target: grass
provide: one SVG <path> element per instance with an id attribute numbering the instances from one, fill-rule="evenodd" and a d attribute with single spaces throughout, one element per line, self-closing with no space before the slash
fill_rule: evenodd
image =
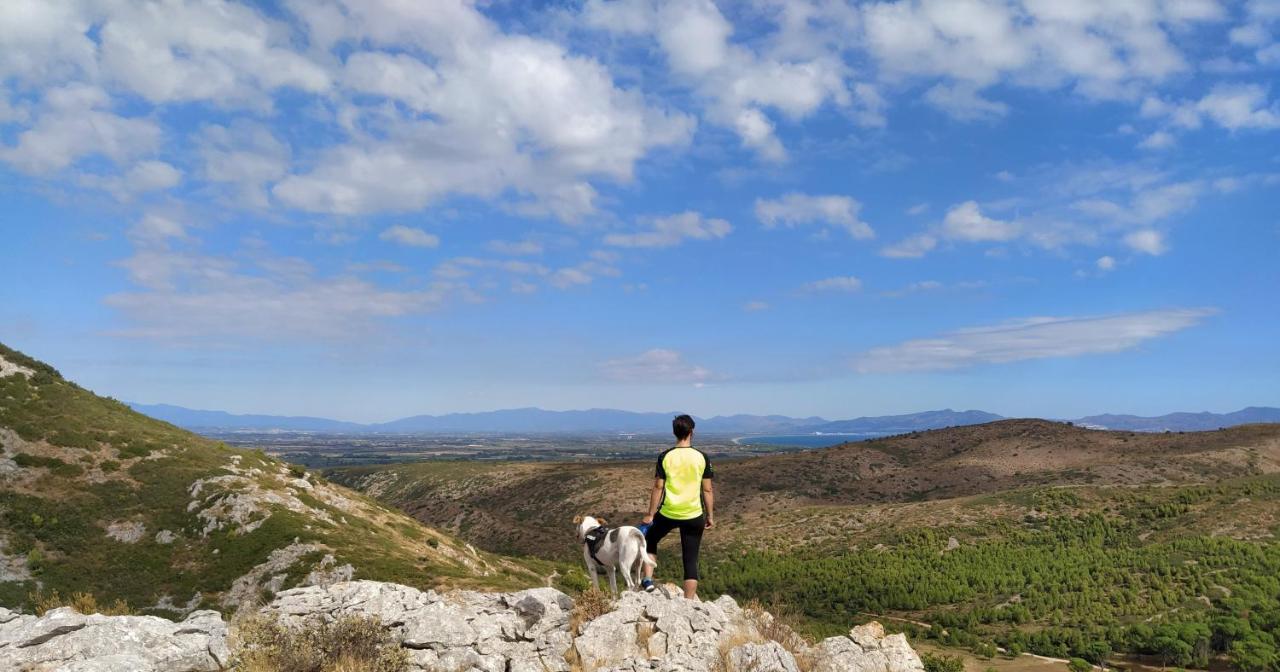
<path id="1" fill-rule="evenodd" d="M 256 615 L 237 621 L 234 630 L 234 668 L 243 672 L 403 672 L 409 669 L 409 655 L 376 618 L 348 617 L 332 622 L 310 621 L 289 626 L 270 616 Z"/>

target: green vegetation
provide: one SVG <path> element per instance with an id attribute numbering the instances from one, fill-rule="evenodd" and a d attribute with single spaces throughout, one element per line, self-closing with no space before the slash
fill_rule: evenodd
<path id="1" fill-rule="evenodd" d="M 340 488 L 296 466 L 290 467 L 257 451 L 236 450 L 147 417 L 62 379 L 54 369 L 0 345 L 0 357 L 35 371 L 31 377 L 19 373 L 0 378 L 0 429 L 14 430 L 3 441 L 3 454 L 21 469 L 0 479 L 0 554 L 24 559 L 31 580 L 0 582 L 0 606 L 32 610 L 51 599 L 36 592 L 37 580 L 51 596 L 81 594 L 80 603 L 127 604 L 140 611 L 166 614 L 166 604 L 183 604 L 199 593 L 202 608 L 232 609 L 225 597 L 236 582 L 279 550 L 296 543 L 317 545 L 284 570 L 286 588 L 296 586 L 327 555 L 334 555 L 335 565 L 352 564 L 357 578 L 393 581 L 422 588 L 451 587 L 514 589 L 540 584 L 560 566 L 540 560 L 515 561 L 468 550 L 463 545 L 365 497 Z M 238 507 L 235 515 L 221 507 Z"/>
<path id="2" fill-rule="evenodd" d="M 1274 509 L 1280 499 L 1280 476 L 1138 494 L 1119 492 L 1099 509 L 1078 509 L 1088 502 L 1076 493 L 1045 491 L 1011 495 L 1034 498 L 1043 508 L 1057 511 L 1017 521 L 995 521 L 977 528 L 905 529 L 886 534 L 879 552 L 829 548 L 820 553 L 791 554 L 746 550 L 719 553 L 704 585 L 710 590 L 744 597 L 773 595 L 784 584 L 790 600 L 822 629 L 838 631 L 865 614 L 897 616 L 931 624 L 931 628 L 909 625 L 914 634 L 972 650 L 980 657 L 994 655 L 994 646 L 1099 664 L 1116 652 L 1145 655 L 1164 665 L 1205 667 L 1212 657 L 1226 657 L 1239 670 L 1274 669 L 1280 632 L 1280 542 L 1235 539 L 1188 531 L 1197 511 L 1260 502 Z M 944 552 L 949 536 L 964 537 L 970 542 Z"/>

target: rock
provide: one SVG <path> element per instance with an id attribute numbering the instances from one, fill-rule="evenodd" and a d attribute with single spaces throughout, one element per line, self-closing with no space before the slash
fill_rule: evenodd
<path id="1" fill-rule="evenodd" d="M 777 642 L 770 641 L 763 644 L 747 644 L 736 647 L 729 652 L 729 669 L 736 670 L 750 670 L 754 672 L 800 672 L 794 656 Z"/>
<path id="2" fill-rule="evenodd" d="M 11 670 L 52 668 L 60 671 L 91 672 L 188 672 L 223 669 L 230 657 L 226 641 L 226 626 L 218 612 L 200 611 L 177 623 L 161 618 L 149 616 L 123 616 L 83 615 L 69 608 L 49 610 L 43 617 L 15 615 L 11 611 L 0 615 L 0 669 Z"/>
<path id="3" fill-rule="evenodd" d="M 882 625 L 876 621 L 852 629 L 848 636 L 827 638 L 810 650 L 809 655 L 815 662 L 814 672 L 924 672 L 923 663 L 902 634 L 886 635 Z"/>
<path id="4" fill-rule="evenodd" d="M 307 554 L 323 550 L 325 547 L 315 543 L 300 543 L 296 541 L 287 546 L 273 550 L 265 561 L 234 581 L 230 589 L 223 595 L 221 602 L 224 607 L 233 607 L 245 604 L 253 604 L 263 589 L 269 590 L 273 593 L 278 592 L 287 576 L 286 571 Z"/>
<path id="5" fill-rule="evenodd" d="M 576 658 L 582 668 L 613 672 L 708 672 L 723 668 L 761 672 L 800 672 L 798 656 L 817 672 L 923 672 L 923 664 L 902 635 L 886 635 L 879 623 L 870 623 L 796 653 L 760 634 L 769 616 L 742 611 L 730 597 L 711 602 L 696 602 L 657 593 L 625 593 L 618 599 L 614 609 L 583 625 L 576 640 L 569 631 L 573 600 L 555 589 L 542 588 L 502 594 L 467 592 L 437 593 L 395 584 L 366 581 L 340 581 L 329 585 L 294 588 L 282 592 L 261 610 L 292 627 L 353 616 L 377 617 L 391 639 L 407 651 L 414 672 L 453 670 L 468 672 L 570 672 L 569 659 Z M 188 672 L 222 669 L 229 663 L 227 627 L 217 612 L 199 610 L 179 623 L 151 616 L 84 616 L 66 607 L 37 618 L 0 608 L 0 670 L 27 669 L 61 672 Z"/>
<path id="6" fill-rule="evenodd" d="M 108 524 L 106 530 L 106 535 L 110 538 L 122 543 L 131 544 L 136 543 L 142 539 L 146 533 L 146 526 L 140 521 L 115 521 Z"/>
<path id="7" fill-rule="evenodd" d="M 161 530 L 155 535 L 154 539 L 155 543 L 163 545 L 170 544 L 177 540 L 177 536 L 174 532 L 167 530 Z"/>

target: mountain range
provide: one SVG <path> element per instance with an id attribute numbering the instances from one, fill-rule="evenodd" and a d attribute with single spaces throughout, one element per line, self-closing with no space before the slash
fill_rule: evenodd
<path id="1" fill-rule="evenodd" d="M 675 412 L 638 412 L 610 409 L 556 411 L 528 408 L 436 415 L 418 415 L 382 423 L 363 424 L 308 416 L 240 415 L 220 411 L 196 410 L 165 404 L 129 404 L 134 410 L 187 429 L 243 431 L 284 431 L 326 433 L 387 433 L 391 434 L 470 433 L 662 433 Z M 697 419 L 699 431 L 708 434 L 811 434 L 815 433 L 884 435 L 993 422 L 1006 417 L 985 411 L 942 409 L 902 415 L 870 416 L 831 421 L 817 416 L 801 418 L 778 415 L 757 415 L 741 414 Z M 1073 420 L 1077 424 L 1093 428 L 1135 431 L 1198 431 L 1254 423 L 1280 422 L 1280 407 L 1251 407 L 1229 413 L 1174 413 L 1153 417 L 1108 414 L 1089 416 Z"/>

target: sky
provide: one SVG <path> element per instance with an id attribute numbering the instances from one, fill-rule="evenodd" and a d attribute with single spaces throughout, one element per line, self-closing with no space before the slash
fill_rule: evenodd
<path id="1" fill-rule="evenodd" d="M 649 0 L 517 1 L 284 0 L 247 3 L 212 0 L 9 0 L 0 14 L 0 341 L 49 362 L 88 388 L 126 401 L 376 422 L 409 415 L 530 406 L 849 417 L 953 408 L 1046 417 L 1280 406 L 1280 208 L 1280 0 L 899 0 L 894 2 Z"/>

